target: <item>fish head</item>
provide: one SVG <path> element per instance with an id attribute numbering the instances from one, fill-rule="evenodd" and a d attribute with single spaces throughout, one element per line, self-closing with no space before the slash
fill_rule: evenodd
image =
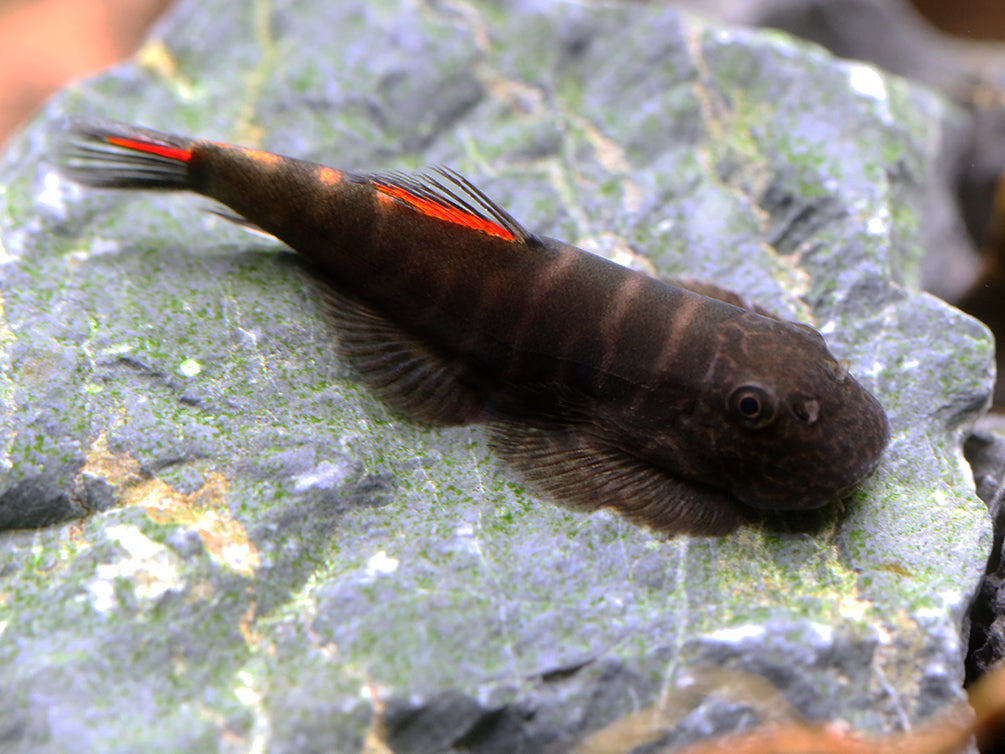
<path id="1" fill-rule="evenodd" d="M 749 313 L 718 328 L 716 353 L 705 379 L 701 424 L 711 449 L 710 465 L 721 473 L 720 484 L 725 484 L 735 498 L 749 507 L 767 510 L 792 510 L 817 508 L 827 504 L 869 475 L 877 466 L 889 439 L 889 424 L 881 404 L 850 375 L 847 368 L 831 355 L 820 333 L 805 325 L 784 322 Z"/>

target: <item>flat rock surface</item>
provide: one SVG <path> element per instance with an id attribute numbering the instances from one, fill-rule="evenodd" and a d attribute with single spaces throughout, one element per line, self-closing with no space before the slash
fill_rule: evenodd
<path id="1" fill-rule="evenodd" d="M 814 719 L 841 719 L 871 732 L 903 729 L 963 698 L 963 616 L 991 548 L 989 520 L 961 456 L 961 435 L 987 405 L 994 347 L 982 325 L 918 290 L 922 213 L 931 165 L 959 116 L 937 96 L 776 34 L 708 27 L 654 4 L 323 2 L 241 4 L 181 1 L 132 63 L 67 89 L 10 148 L 0 164 L 0 743 L 5 751 L 225 751 L 562 752 L 631 712 L 663 702 L 664 724 L 652 737 L 674 744 L 756 723 L 765 697 L 668 703 L 718 673 L 766 682 L 784 705 Z M 86 192 L 57 178 L 49 160 L 60 117 L 85 112 L 367 171 L 447 164 L 467 175 L 529 228 L 655 273 L 714 281 L 823 332 L 831 349 L 886 406 L 894 434 L 881 469 L 843 505 L 803 521 L 781 518 L 722 539 L 659 539 L 608 514 L 578 516 L 535 499 L 499 469 L 479 428 L 432 431 L 402 421 L 373 400 L 334 355 L 316 281 L 294 256 L 203 211 L 206 202 L 179 197 Z"/>

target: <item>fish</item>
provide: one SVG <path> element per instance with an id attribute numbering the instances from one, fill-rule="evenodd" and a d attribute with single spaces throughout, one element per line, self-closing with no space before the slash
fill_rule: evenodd
<path id="1" fill-rule="evenodd" d="M 840 499 L 876 469 L 889 439 L 890 425 L 881 404 L 848 373 L 813 327 L 778 318 L 713 285 L 674 285 L 558 240 L 533 234 L 465 177 L 444 166 L 420 172 L 355 173 L 247 147 L 185 137 L 112 121 L 77 115 L 68 119 L 59 138 L 57 166 L 62 177 L 91 188 L 193 192 L 219 202 L 233 218 L 277 238 L 299 254 L 324 285 L 323 304 L 338 333 L 334 347 L 373 394 L 395 412 L 430 426 L 483 424 L 494 453 L 532 492 L 570 509 L 587 512 L 606 508 L 661 535 L 724 536 L 770 511 L 811 511 Z"/>

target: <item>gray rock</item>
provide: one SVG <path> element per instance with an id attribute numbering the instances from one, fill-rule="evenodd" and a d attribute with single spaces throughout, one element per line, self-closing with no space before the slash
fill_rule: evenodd
<path id="1" fill-rule="evenodd" d="M 981 421 L 978 429 L 964 443 L 965 457 L 972 466 L 978 494 L 988 506 L 994 523 L 994 537 L 986 571 L 969 612 L 969 644 L 966 667 L 966 680 L 968 685 L 999 665 L 1005 656 L 1005 562 L 1003 548 L 1005 537 L 1005 507 L 1001 504 L 1005 491 L 1005 437 L 1001 435 L 1002 427 L 1000 417 L 994 416 Z"/>
<path id="2" fill-rule="evenodd" d="M 776 34 L 707 27 L 656 5 L 592 6 L 538 3 L 305 2 L 293 6 L 181 1 L 134 62 L 63 91 L 0 163 L 1 319 L 0 324 L 0 526 L 0 579 L 0 743 L 8 751 L 359 751 L 381 739 L 393 751 L 568 752 L 590 732 L 698 686 L 713 668 L 770 682 L 788 709 L 874 731 L 900 730 L 962 699 L 963 615 L 990 548 L 990 523 L 961 461 L 960 436 L 985 407 L 991 389 L 993 346 L 983 326 L 918 290 L 922 213 L 931 165 L 959 114 L 935 95 Z M 790 317 L 812 323 L 887 408 L 895 434 L 882 467 L 844 506 L 804 520 L 780 519 L 726 538 L 660 540 L 605 513 L 586 518 L 537 501 L 501 473 L 477 428 L 431 431 L 398 420 L 368 396 L 333 355 L 316 283 L 293 256 L 220 221 L 181 197 L 88 193 L 58 180 L 46 160 L 59 117 L 86 111 L 364 170 L 446 163 L 467 174 L 529 227 L 655 272 L 714 280 Z M 650 746 L 687 741 L 764 719 L 762 700 L 701 695 L 666 712 Z"/>

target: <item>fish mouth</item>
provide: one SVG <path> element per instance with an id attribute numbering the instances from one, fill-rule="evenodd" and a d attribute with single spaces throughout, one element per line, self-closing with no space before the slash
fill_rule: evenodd
<path id="1" fill-rule="evenodd" d="M 870 475 L 879 467 L 891 437 L 891 429 L 888 417 L 877 399 L 872 394 L 867 394 L 872 408 L 868 415 L 874 420 L 863 425 L 855 435 L 860 438 L 872 438 L 873 451 L 862 456 L 848 476 L 854 477 L 845 488 L 847 490 Z M 868 447 L 864 444 L 860 443 L 857 447 Z"/>
<path id="2" fill-rule="evenodd" d="M 881 463 L 890 438 L 890 426 L 885 413 L 880 409 L 858 427 L 850 436 L 856 439 L 854 443 L 832 447 L 816 458 L 816 465 L 832 464 L 838 466 L 838 470 L 824 476 L 812 471 L 813 461 L 808 459 L 799 460 L 797 466 L 782 464 L 761 471 L 749 484 L 733 484 L 731 491 L 733 496 L 747 507 L 764 511 L 789 511 L 818 509 L 844 497 L 875 472 Z M 805 483 L 801 485 L 794 481 L 804 477 Z"/>

